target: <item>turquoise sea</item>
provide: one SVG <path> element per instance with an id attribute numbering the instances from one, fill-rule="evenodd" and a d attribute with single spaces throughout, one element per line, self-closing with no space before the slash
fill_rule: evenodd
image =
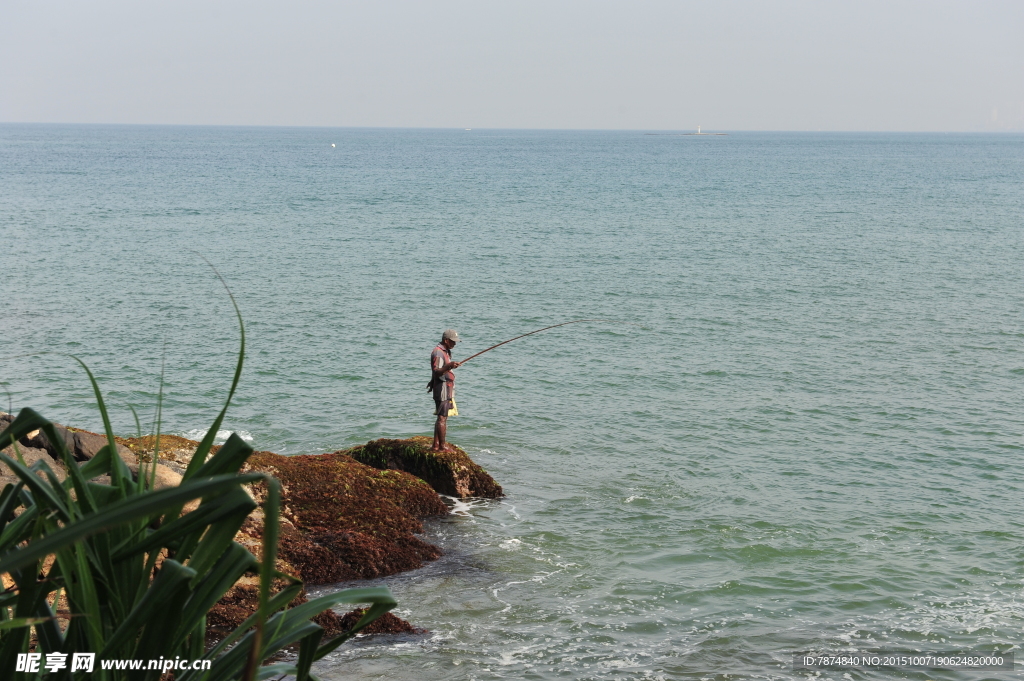
<path id="1" fill-rule="evenodd" d="M 401 601 L 397 613 L 431 633 L 395 639 L 360 639 L 317 665 L 323 679 L 1024 679 L 1024 655 L 1014 671 L 872 670 L 794 671 L 791 653 L 873 649 L 1021 651 L 1024 602 L 1024 135 L 742 133 L 710 137 L 630 132 L 81 126 L 0 124 L 0 377 L 4 410 L 30 406 L 56 421 L 100 429 L 87 378 L 64 353 L 79 355 L 98 376 L 121 434 L 136 431 L 129 403 L 151 429 L 161 371 L 165 367 L 164 431 L 196 437 L 213 421 L 229 386 L 239 340 L 230 302 L 202 256 L 221 271 L 245 316 L 248 356 L 240 390 L 225 424 L 260 449 L 293 454 L 331 451 L 375 438 L 430 433 L 432 403 L 425 390 L 429 352 L 447 326 L 463 335 L 455 359 L 535 328 L 578 318 L 609 318 L 644 327 L 593 322 L 552 329 L 489 352 L 456 372 L 459 410 L 449 434 L 506 488 L 506 499 L 456 504 L 452 517 L 427 524 L 426 537 L 446 549 L 444 558 L 416 572 L 384 579 Z"/>

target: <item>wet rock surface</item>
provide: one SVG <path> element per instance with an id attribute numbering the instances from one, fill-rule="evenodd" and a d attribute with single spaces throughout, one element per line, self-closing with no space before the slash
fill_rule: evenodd
<path id="1" fill-rule="evenodd" d="M 285 456 L 259 450 L 250 457 L 244 470 L 269 473 L 279 480 L 283 489 L 277 568 L 312 585 L 381 577 L 417 568 L 441 555 L 440 549 L 418 537 L 425 517 L 448 515 L 448 508 L 438 493 L 459 497 L 501 497 L 501 487 L 461 449 L 439 454 L 429 452 L 430 438 L 418 437 L 404 440 L 380 439 L 352 449 L 317 455 Z M 141 467 L 147 476 L 156 457 L 156 488 L 179 484 L 199 442 L 161 434 L 157 457 L 155 437 L 116 438 L 118 453 L 136 477 Z M 233 630 L 258 608 L 258 576 L 245 575 L 208 614 L 212 640 Z M 67 475 L 57 449 L 38 431 L 19 441 L 19 450 L 27 465 L 43 459 L 62 481 Z M 104 436 L 58 425 L 57 431 L 77 463 L 94 457 L 107 442 Z M 251 514 L 235 538 L 259 559 L 262 554 L 263 516 L 262 506 Z M 328 637 L 349 630 L 362 614 L 359 610 L 341 617 L 331 611 L 316 618 Z M 367 633 L 419 633 L 411 624 L 389 613 L 363 632 Z M 6 466 L 0 465 L 0 486 L 18 480 Z M 263 484 L 251 485 L 250 492 L 261 505 L 267 495 Z M 10 416 L 0 413 L 0 431 L 10 424 Z M 17 460 L 10 446 L 2 451 Z M 186 513 L 198 505 L 198 499 L 185 508 Z M 304 591 L 293 605 L 306 601 Z"/>

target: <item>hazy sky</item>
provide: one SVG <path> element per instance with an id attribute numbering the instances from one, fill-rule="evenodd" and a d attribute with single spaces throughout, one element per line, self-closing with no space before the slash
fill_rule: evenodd
<path id="1" fill-rule="evenodd" d="M 37 122 L 543 128 L 794 130 L 1024 131 L 1024 2 L 869 2 L 734 2 L 470 1 L 288 2 L 220 0 L 0 0 L 0 121 Z"/>

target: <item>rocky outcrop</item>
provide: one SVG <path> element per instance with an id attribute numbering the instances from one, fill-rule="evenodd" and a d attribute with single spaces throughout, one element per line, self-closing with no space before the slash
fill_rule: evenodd
<path id="1" fill-rule="evenodd" d="M 460 498 L 474 497 L 498 498 L 504 495 L 502 489 L 484 469 L 471 460 L 462 448 L 453 445 L 453 451 L 439 453 L 431 451 L 432 440 L 424 435 L 407 439 L 380 439 L 341 452 L 362 463 L 379 469 L 405 471 L 427 482 L 439 493 Z"/>
<path id="2" fill-rule="evenodd" d="M 59 480 L 63 482 L 67 474 L 62 462 L 54 460 L 45 449 L 23 446 L 19 443 L 18 447 L 10 446 L 3 448 L 0 452 L 16 461 L 23 462 L 26 466 L 30 467 L 40 460 L 45 461 Z M 4 465 L 0 465 L 0 490 L 9 483 L 16 484 L 19 479 Z M 38 477 L 47 478 L 43 472 L 37 472 Z"/>
<path id="3" fill-rule="evenodd" d="M 501 487 L 461 449 L 441 454 L 430 453 L 430 438 L 418 437 L 405 440 L 377 440 L 352 449 L 317 455 L 285 456 L 259 450 L 250 457 L 245 470 L 268 472 L 282 483 L 282 516 L 280 520 L 279 571 L 299 576 L 309 585 L 379 577 L 417 568 L 441 555 L 439 549 L 416 536 L 422 529 L 422 518 L 445 515 L 449 511 L 437 493 L 463 498 L 473 496 L 493 498 L 502 496 Z M 209 622 L 226 631 L 244 620 L 258 604 L 255 577 L 242 579 L 211 612 Z M 175 436 L 161 435 L 158 457 L 161 464 L 183 473 L 199 443 Z M 259 557 L 263 526 L 262 509 L 257 509 L 235 538 Z M 152 436 L 117 440 L 143 461 L 151 461 L 157 444 Z M 411 624 L 390 614 L 378 621 L 368 633 L 417 632 Z M 329 633 L 350 629 L 359 616 L 351 612 L 339 622 L 319 622 Z M 257 485 L 251 492 L 262 503 L 266 492 Z"/>
<path id="4" fill-rule="evenodd" d="M 343 451 L 318 455 L 284 456 L 259 450 L 249 458 L 245 470 L 266 472 L 276 477 L 282 484 L 282 515 L 279 554 L 296 568 L 296 574 L 309 584 L 322 584 L 384 576 L 416 568 L 440 555 L 439 550 L 415 535 L 422 531 L 422 518 L 448 514 L 448 509 L 429 482 L 395 467 L 382 469 L 361 463 Z M 161 435 L 158 456 L 161 464 L 183 471 L 197 448 L 197 442 L 174 436 Z M 156 443 L 152 436 L 118 440 L 143 461 L 152 460 Z M 461 480 L 470 472 L 490 478 L 463 453 L 459 460 Z M 444 476 L 438 464 L 433 478 L 449 488 L 457 475 Z M 389 441 L 418 447 L 419 441 Z M 254 496 L 262 502 L 263 490 L 253 489 Z M 261 535 L 261 522 L 252 530 L 254 535 Z M 465 494 L 476 487 L 461 484 Z M 491 490 L 500 488 L 491 480 Z"/>
<path id="5" fill-rule="evenodd" d="M 422 518 L 446 515 L 449 510 L 437 493 L 460 497 L 501 497 L 501 487 L 460 449 L 452 453 L 430 454 L 430 438 L 414 438 L 407 440 L 378 440 L 352 449 L 317 455 L 285 456 L 259 450 L 249 458 L 245 470 L 267 472 L 281 481 L 282 493 L 278 570 L 301 577 L 309 585 L 379 577 L 414 569 L 440 556 L 440 550 L 416 536 L 422 529 Z M 255 585 L 240 581 L 216 607 L 209 620 L 225 627 L 243 620 L 257 605 Z M 158 459 L 183 471 L 199 443 L 174 436 L 161 436 Z M 235 539 L 259 556 L 262 533 L 262 510 L 257 508 Z M 120 440 L 143 461 L 152 460 L 155 444 L 152 437 Z M 413 625 L 389 614 L 369 632 L 414 632 Z M 339 627 L 348 630 L 359 617 L 350 612 Z M 266 491 L 258 485 L 251 490 L 257 501 L 264 501 Z"/>
<path id="6" fill-rule="evenodd" d="M 282 516 L 289 524 L 282 526 L 280 554 L 299 569 L 299 574 L 307 583 L 314 584 L 378 577 L 416 568 L 440 555 L 440 551 L 415 535 L 422 531 L 422 517 L 447 515 L 448 508 L 429 485 L 409 474 L 398 471 L 382 471 L 364 465 L 341 453 L 285 457 L 268 452 L 256 452 L 249 459 L 246 469 L 271 473 L 282 485 Z"/>
<path id="7" fill-rule="evenodd" d="M 461 449 L 440 454 L 429 452 L 430 438 L 418 437 L 404 440 L 380 439 L 352 449 L 317 455 L 283 456 L 261 450 L 248 459 L 245 470 L 267 472 L 282 484 L 282 511 L 277 569 L 297 576 L 310 585 L 380 577 L 416 568 L 440 556 L 441 550 L 419 538 L 423 518 L 447 515 L 448 509 L 438 493 L 461 498 L 473 496 L 493 498 L 502 496 L 501 487 Z M 200 443 L 177 436 L 160 435 L 158 452 L 155 437 L 116 438 L 118 453 L 136 477 L 141 469 L 147 477 L 156 458 L 155 488 L 177 485 Z M 258 577 L 246 574 L 208 615 L 212 637 L 231 631 L 255 610 L 258 604 Z M 56 430 L 78 463 L 91 459 L 106 443 L 105 436 L 59 425 Z M 18 444 L 27 465 L 44 458 L 61 480 L 67 475 L 56 449 L 38 430 Z M 235 539 L 259 558 L 262 552 L 263 512 L 260 506 L 246 521 Z M 330 636 L 348 630 L 360 616 L 351 612 L 343 618 L 327 612 L 317 620 Z M 409 623 L 388 614 L 367 632 L 417 632 Z M 249 490 L 258 503 L 264 502 L 267 490 L 256 484 Z M 16 480 L 4 466 L 0 468 L 0 487 Z M 0 413 L 0 431 L 11 419 Z M 183 510 L 196 508 L 197 500 Z"/>

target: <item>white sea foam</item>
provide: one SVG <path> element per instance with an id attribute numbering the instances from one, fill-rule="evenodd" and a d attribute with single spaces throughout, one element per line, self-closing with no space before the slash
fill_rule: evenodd
<path id="1" fill-rule="evenodd" d="M 440 495 L 451 505 L 450 510 L 450 514 L 465 517 L 472 517 L 474 508 L 486 502 L 482 499 L 464 499 L 447 495 Z"/>
<path id="2" fill-rule="evenodd" d="M 235 431 L 225 429 L 221 429 L 217 431 L 214 441 L 215 445 L 223 444 L 234 431 L 241 439 L 247 442 L 252 442 L 254 438 L 251 433 L 241 430 Z M 180 434 L 181 437 L 193 440 L 200 440 L 208 434 L 208 430 L 198 429 L 193 429 Z"/>
<path id="3" fill-rule="evenodd" d="M 517 513 L 516 508 L 514 505 L 502 503 L 507 506 L 507 512 L 517 520 L 521 520 L 521 516 Z"/>

